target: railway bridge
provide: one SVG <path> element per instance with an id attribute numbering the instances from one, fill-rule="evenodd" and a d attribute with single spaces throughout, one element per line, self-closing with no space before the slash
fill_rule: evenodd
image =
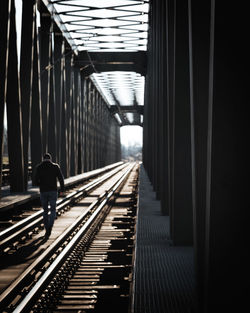
<path id="1" fill-rule="evenodd" d="M 248 306 L 248 274 L 249 228 L 247 214 L 249 207 L 249 162 L 247 147 L 249 141 L 248 84 L 248 8 L 246 3 L 224 3 L 214 0 L 2 0 L 0 11 L 0 154 L 1 218 L 0 241 L 1 259 L 0 298 L 4 312 L 100 312 L 104 307 L 112 312 L 150 313 L 154 312 L 179 313 L 243 312 Z M 45 152 L 49 152 L 56 163 L 60 164 L 67 187 L 67 195 L 58 202 L 57 225 L 49 241 L 38 244 L 43 227 L 39 206 L 39 193 L 34 183 L 35 168 Z M 120 127 L 137 125 L 143 128 L 142 163 L 133 166 L 121 158 Z M 84 258 L 79 268 L 65 272 L 70 279 L 64 289 L 57 293 L 59 286 L 49 274 L 53 271 L 40 262 L 48 259 L 55 270 L 63 262 L 53 265 L 55 256 L 68 245 L 68 252 Z M 28 249 L 30 259 L 36 260 L 30 272 L 23 266 L 23 272 L 17 271 L 18 266 L 27 262 L 24 246 Z M 36 277 L 39 288 L 22 279 L 26 270 L 29 274 L 37 271 Z M 109 249 L 111 254 L 121 256 L 113 261 L 104 261 Z M 110 283 L 112 275 L 122 276 L 122 283 Z M 108 282 L 98 285 L 104 271 Z M 121 273 L 116 262 L 121 262 L 120 267 L 133 270 Z M 89 233 L 96 215 L 94 236 Z M 83 235 L 83 241 L 79 243 L 77 237 L 76 230 Z M 99 215 L 100 210 L 112 204 L 112 208 Z M 119 248 L 109 248 L 112 241 L 120 244 Z M 70 226 L 75 213 L 79 221 Z M 32 247 L 39 247 L 39 253 L 35 256 Z M 59 302 L 49 302 L 56 294 Z M 86 238 L 93 238 L 93 244 L 87 243 Z M 80 208 L 89 206 L 84 213 Z M 115 226 L 111 221 L 120 219 Z M 113 305 L 106 299 L 114 299 Z M 127 228 L 134 231 L 130 236 Z M 127 231 L 120 229 L 122 223 Z M 72 213 L 67 213 L 72 205 Z"/>

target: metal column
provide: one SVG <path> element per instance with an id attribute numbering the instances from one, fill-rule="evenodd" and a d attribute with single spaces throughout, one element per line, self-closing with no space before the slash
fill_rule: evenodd
<path id="1" fill-rule="evenodd" d="M 0 41 L 0 188 L 2 184 L 2 173 L 3 151 L 3 144 L 4 122 L 4 112 L 6 97 L 5 91 L 6 81 L 5 72 L 6 74 L 6 61 L 7 53 L 6 55 L 7 45 L 7 37 L 8 15 L 8 8 L 9 2 L 8 0 L 4 0 L 1 4 L 0 17 L 1 32 Z M 0 191 L 1 193 L 1 188 Z"/>
<path id="2" fill-rule="evenodd" d="M 33 65 L 32 82 L 32 86 L 30 91 L 32 95 L 31 120 L 31 130 L 30 134 L 31 150 L 32 175 L 32 179 L 34 182 L 34 177 L 35 169 L 36 165 L 41 162 L 42 158 L 43 151 L 42 132 L 42 120 L 41 97 L 41 91 L 40 68 L 40 63 L 39 61 L 40 57 L 39 48 L 38 31 L 36 21 L 36 13 L 34 16 L 34 30 L 33 53 Z M 36 12 L 36 6 L 34 6 L 35 14 Z"/>
<path id="3" fill-rule="evenodd" d="M 51 22 L 51 25 L 49 37 L 49 63 L 47 69 L 48 67 L 48 84 L 49 82 L 48 91 L 48 104 L 47 111 L 48 117 L 47 121 L 48 125 L 47 149 L 47 152 L 50 152 L 52 156 L 53 161 L 57 163 L 57 134 L 56 113 L 56 109 L 55 86 L 55 68 L 54 70 L 55 62 L 55 24 Z"/>
<path id="4" fill-rule="evenodd" d="M 188 3 L 177 0 L 176 3 L 176 15 L 175 56 L 175 68 L 174 111 L 174 170 L 174 181 L 173 204 L 173 208 L 171 222 L 171 232 L 172 238 L 175 244 L 184 244 L 191 245 L 193 240 L 193 227 L 192 204 L 192 191 L 191 162 L 191 131 L 190 108 L 189 63 L 189 44 L 188 21 Z"/>
<path id="5" fill-rule="evenodd" d="M 57 161 L 60 165 L 61 163 L 61 150 L 62 124 L 63 97 L 63 61 L 64 46 L 63 41 L 63 36 L 59 29 L 57 29 L 55 25 L 54 36 L 54 63 L 53 70 L 54 74 L 55 98 L 55 113 L 56 113 L 55 117 L 57 144 L 56 149 Z"/>
<path id="6" fill-rule="evenodd" d="M 47 12 L 41 11 L 40 14 L 41 26 L 39 30 L 40 56 L 40 66 L 41 92 L 42 117 L 43 141 L 43 150 L 45 153 L 48 149 L 48 110 L 49 106 L 48 102 L 49 84 L 49 77 L 50 61 L 49 52 L 50 38 L 51 18 Z"/>
<path id="7" fill-rule="evenodd" d="M 68 57 L 64 56 L 68 53 L 72 54 L 71 53 L 71 49 L 69 52 L 66 48 L 66 43 L 64 40 L 62 43 L 62 55 L 63 53 L 62 60 L 62 94 L 61 107 L 61 127 L 60 134 L 61 132 L 60 139 L 61 144 L 60 147 L 60 163 L 61 167 L 64 177 L 68 177 L 69 176 L 68 155 L 68 143 L 67 110 L 67 103 L 68 95 L 67 97 L 68 90 L 67 83 L 66 58 Z"/>
<path id="8" fill-rule="evenodd" d="M 208 130 L 206 197 L 206 227 L 205 250 L 206 259 L 205 280 L 206 285 L 205 302 L 205 312 L 213 312 L 215 305 L 218 311 L 234 311 L 243 312 L 249 304 L 249 284 L 246 278 L 249 271 L 249 265 L 247 254 L 249 247 L 249 221 L 248 217 L 249 205 L 249 153 L 247 153 L 250 138 L 248 105 L 249 101 L 249 79 L 246 64 L 249 58 L 249 52 L 247 48 L 248 26 L 248 17 L 247 4 L 225 6 L 220 1 L 211 1 L 210 57 L 209 61 Z"/>
<path id="9" fill-rule="evenodd" d="M 7 59 L 7 82 L 6 99 L 7 109 L 8 131 L 8 147 L 10 171 L 10 185 L 11 191 L 24 191 L 25 189 L 24 183 L 23 152 L 23 141 L 21 125 L 20 87 L 19 83 L 18 60 L 17 49 L 16 32 L 15 9 L 15 5 L 14 0 L 11 0 L 9 4 L 9 11 L 10 17 L 8 23 Z"/>
<path id="10" fill-rule="evenodd" d="M 33 74 L 34 37 L 35 33 L 35 28 L 36 8 L 35 1 L 23 1 L 22 14 L 22 27 L 21 48 L 20 71 L 21 102 L 22 114 L 22 125 L 23 141 L 24 163 L 24 181 L 25 189 L 27 189 L 28 177 L 29 148 L 30 142 L 31 116 L 32 94 L 31 90 L 32 86 Z"/>
<path id="11" fill-rule="evenodd" d="M 145 166 L 156 192 L 156 197 L 161 200 L 162 213 L 170 215 L 171 238 L 175 244 L 187 245 L 192 244 L 193 234 L 192 207 L 191 178 L 191 142 L 190 123 L 189 58 L 188 5 L 179 1 L 159 1 L 151 2 L 148 65 L 148 72 L 146 82 L 146 95 L 144 127 L 145 144 L 144 151 Z"/>

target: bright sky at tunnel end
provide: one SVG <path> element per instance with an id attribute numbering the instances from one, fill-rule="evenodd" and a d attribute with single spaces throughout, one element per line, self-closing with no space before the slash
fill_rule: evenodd
<path id="1" fill-rule="evenodd" d="M 121 143 L 122 145 L 127 147 L 136 145 L 138 146 L 142 146 L 143 136 L 143 128 L 139 126 L 122 126 L 120 130 Z"/>

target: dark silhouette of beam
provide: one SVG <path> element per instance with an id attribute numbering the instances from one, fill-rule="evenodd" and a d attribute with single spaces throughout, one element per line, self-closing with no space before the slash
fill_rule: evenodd
<path id="1" fill-rule="evenodd" d="M 115 52 L 89 52 L 83 51 L 78 53 L 75 57 L 74 61 L 75 65 L 80 67 L 82 72 L 87 76 L 95 72 L 116 71 L 132 71 L 142 74 L 140 75 L 145 75 L 147 66 L 146 56 L 146 52 L 124 52 L 119 53 Z"/>
<path id="2" fill-rule="evenodd" d="M 113 105 L 115 106 L 111 106 L 109 110 L 110 110 L 111 114 L 115 114 L 119 112 L 120 110 L 123 113 L 137 113 L 143 115 L 143 106 L 134 105 L 132 106 L 119 106 L 119 111 L 117 105 Z"/>

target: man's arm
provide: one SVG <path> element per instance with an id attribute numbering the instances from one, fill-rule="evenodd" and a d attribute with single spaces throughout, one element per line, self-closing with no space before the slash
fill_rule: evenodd
<path id="1" fill-rule="evenodd" d="M 64 190 L 64 179 L 63 175 L 59 166 L 57 166 L 57 175 L 60 185 L 62 193 Z"/>

